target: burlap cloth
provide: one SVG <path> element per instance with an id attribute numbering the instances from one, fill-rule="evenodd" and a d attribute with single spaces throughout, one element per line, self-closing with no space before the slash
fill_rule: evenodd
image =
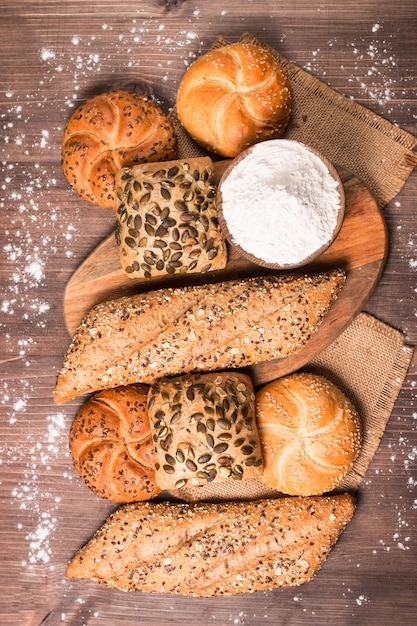
<path id="1" fill-rule="evenodd" d="M 332 162 L 348 169 L 364 182 L 382 208 L 396 196 L 417 164 L 417 154 L 413 151 L 417 146 L 417 138 L 395 126 L 353 101 L 342 96 L 283 57 L 277 52 L 250 34 L 245 32 L 239 41 L 260 45 L 272 52 L 286 72 L 291 84 L 294 104 L 292 119 L 284 137 L 303 142 L 318 150 Z M 362 311 L 333 343 L 303 368 L 326 376 L 339 386 L 354 403 L 361 415 L 363 431 L 363 439 L 361 451 L 351 471 L 338 490 L 356 492 L 377 449 L 412 359 L 413 347 L 405 345 L 403 334 Z M 240 481 L 228 481 L 172 491 L 172 495 L 187 501 L 249 499 L 280 495 L 255 479 Z M 190 138 L 179 122 L 174 108 L 170 115 L 177 132 L 180 158 L 206 155 L 207 153 Z M 212 47 L 227 45 L 228 41 L 219 36 Z"/>

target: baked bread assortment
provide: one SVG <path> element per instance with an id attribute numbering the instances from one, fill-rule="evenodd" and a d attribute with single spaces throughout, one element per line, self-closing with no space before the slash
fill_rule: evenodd
<path id="1" fill-rule="evenodd" d="M 320 568 L 342 531 L 353 515 L 356 503 L 349 494 L 327 497 L 267 499 L 247 502 L 181 504 L 144 502 L 124 505 L 111 515 L 93 537 L 75 556 L 69 564 L 66 573 L 67 578 L 89 579 L 127 591 L 141 591 L 205 597 L 267 590 L 279 587 L 300 585 L 309 581 Z"/>
<path id="2" fill-rule="evenodd" d="M 299 351 L 306 345 L 343 287 L 346 275 L 341 269 L 322 273 L 307 275 L 285 274 L 233 280 L 215 284 L 161 289 L 137 295 L 124 297 L 99 304 L 92 308 L 79 327 L 67 352 L 55 386 L 54 398 L 57 403 L 65 402 L 79 395 L 103 389 L 140 382 L 151 385 L 160 377 L 202 371 L 206 372 L 238 368 L 284 357 Z"/>
<path id="3" fill-rule="evenodd" d="M 177 141 L 174 129 L 169 119 L 157 104 L 143 96 L 123 90 L 116 90 L 111 92 L 98 95 L 81 104 L 71 115 L 65 127 L 62 144 L 62 168 L 65 176 L 72 187 L 82 198 L 101 207 L 115 209 L 115 173 L 124 166 L 153 161 L 165 161 L 177 157 Z"/>
<path id="4" fill-rule="evenodd" d="M 211 181 L 213 166 L 210 158 L 199 158 L 140 165 L 121 169 L 116 176 L 116 191 L 117 217 L 116 232 L 122 266 L 129 276 L 151 278 L 164 275 L 202 273 L 225 268 L 227 260 L 226 244 L 218 222 L 215 202 L 216 190 Z"/>
<path id="5" fill-rule="evenodd" d="M 183 376 L 159 380 L 150 387 L 148 402 L 149 416 L 154 434 L 156 481 L 161 489 L 179 489 L 188 485 L 199 485 L 231 479 L 238 480 L 259 475 L 262 464 L 261 448 L 255 419 L 254 394 L 252 382 L 249 376 L 234 371 L 204 374 L 187 374 Z"/>
<path id="6" fill-rule="evenodd" d="M 323 377 L 299 373 L 272 382 L 255 392 L 251 378 L 238 369 L 289 356 L 303 350 L 345 284 L 345 271 L 336 269 L 314 274 L 282 274 L 230 280 L 217 283 L 162 288 L 97 304 L 86 316 L 72 339 L 56 382 L 53 399 L 59 404 L 86 393 L 93 394 L 79 409 L 70 431 L 70 452 L 79 475 L 97 496 L 122 504 L 69 563 L 65 576 L 93 580 L 118 589 L 203 597 L 259 591 L 306 583 L 316 574 L 354 512 L 356 503 L 350 494 L 329 495 L 352 467 L 361 443 L 360 417 L 343 393 Z M 218 222 L 211 158 L 177 159 L 177 139 L 171 122 L 155 103 L 135 93 L 118 90 L 89 99 L 72 114 L 66 126 L 62 146 L 62 171 L 79 196 L 101 207 L 116 209 L 116 234 L 122 268 L 131 278 L 150 279 L 165 275 L 203 274 L 226 267 L 228 251 Z M 290 119 L 293 104 L 289 81 L 273 55 L 257 45 L 240 43 L 215 48 L 190 65 L 179 86 L 176 102 L 177 117 L 191 137 L 210 152 L 233 158 L 255 143 L 282 136 Z M 181 489 L 255 478 L 285 496 L 240 502 L 188 504 L 150 501 L 165 489 L 181 498 Z"/>
<path id="7" fill-rule="evenodd" d="M 351 402 L 337 386 L 322 376 L 304 372 L 283 377 L 264 386 L 256 394 L 256 417 L 262 448 L 264 463 L 262 479 L 268 486 L 289 495 L 320 495 L 337 487 L 351 468 L 359 452 L 361 441 L 361 425 L 359 415 Z"/>
<path id="8" fill-rule="evenodd" d="M 117 502 L 130 502 L 149 499 L 155 496 L 161 491 L 155 481 L 155 467 L 154 450 L 147 407 L 148 386 L 143 385 L 134 385 L 99 392 L 86 401 L 79 410 L 73 422 L 70 432 L 70 449 L 74 465 L 82 479 L 97 496 Z"/>
<path id="9" fill-rule="evenodd" d="M 179 120 L 191 137 L 208 150 L 225 157 L 234 157 L 250 146 L 266 139 L 279 137 L 284 133 L 292 113 L 292 99 L 289 82 L 283 70 L 274 57 L 267 51 L 255 44 L 237 43 L 216 48 L 201 56 L 190 65 L 179 84 L 176 100 L 176 110 Z"/>

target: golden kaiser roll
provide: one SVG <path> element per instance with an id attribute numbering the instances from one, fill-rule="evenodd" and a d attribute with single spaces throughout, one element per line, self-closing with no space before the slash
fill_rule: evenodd
<path id="1" fill-rule="evenodd" d="M 267 485 L 283 493 L 296 496 L 321 495 L 336 488 L 351 468 L 359 452 L 361 441 L 361 427 L 360 418 L 354 406 L 338 387 L 324 377 L 308 373 L 296 373 L 276 380 L 264 386 L 257 392 L 255 401 L 257 422 L 264 462 L 263 474 L 261 478 Z"/>
<path id="2" fill-rule="evenodd" d="M 160 491 L 155 482 L 155 466 L 154 451 L 147 406 L 148 386 L 138 384 L 101 391 L 90 397 L 80 408 L 75 418 L 70 431 L 70 449 L 75 468 L 88 487 L 99 497 L 116 502 L 132 502 L 146 500 L 157 495 Z"/>
<path id="3" fill-rule="evenodd" d="M 289 121 L 292 109 L 292 99 L 288 80 L 284 72 L 272 54 L 260 47 L 252 44 L 236 43 L 211 50 L 200 57 L 189 66 L 179 85 L 176 101 L 177 114 L 180 121 L 189 134 L 201 145 L 210 151 L 226 157 L 234 157 L 253 144 L 272 137 L 276 138 L 282 135 Z"/>
<path id="4" fill-rule="evenodd" d="M 123 90 L 117 90 L 98 95 L 81 104 L 72 114 L 67 122 L 62 141 L 62 168 L 65 176 L 72 187 L 82 198 L 103 208 L 116 209 L 115 186 L 115 174 L 123 167 L 135 164 L 173 159 L 177 158 L 177 141 L 174 129 L 170 121 L 161 108 L 152 101 L 141 95 Z"/>

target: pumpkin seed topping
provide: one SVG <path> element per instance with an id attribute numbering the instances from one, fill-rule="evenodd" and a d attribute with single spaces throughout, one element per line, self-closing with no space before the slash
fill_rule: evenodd
<path id="1" fill-rule="evenodd" d="M 211 182 L 212 163 L 207 159 L 189 160 L 168 163 L 163 168 L 159 162 L 125 168 L 116 176 L 117 211 L 116 240 L 120 248 L 121 263 L 126 272 L 133 277 L 137 275 L 152 278 L 165 274 L 186 274 L 192 272 L 206 272 L 224 268 L 227 260 L 226 245 L 219 226 L 215 205 L 215 189 Z M 153 263 L 149 261 L 149 250 L 159 252 Z M 175 250 L 174 256 L 167 254 L 165 250 Z"/>
<path id="2" fill-rule="evenodd" d="M 252 385 L 248 376 L 234 373 L 198 374 L 186 375 L 171 379 L 163 379 L 151 386 L 148 402 L 148 410 L 154 435 L 157 470 L 157 482 L 161 488 L 180 489 L 189 485 L 202 485 L 213 481 L 240 480 L 247 476 L 257 475 L 262 464 L 261 448 L 254 420 L 254 397 Z"/>

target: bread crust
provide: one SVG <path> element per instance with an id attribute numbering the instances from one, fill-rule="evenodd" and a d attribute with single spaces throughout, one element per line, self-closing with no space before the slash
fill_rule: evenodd
<path id="1" fill-rule="evenodd" d="M 259 476 L 262 463 L 261 448 L 255 420 L 254 391 L 250 376 L 231 371 L 202 374 L 187 374 L 177 377 L 160 379 L 150 387 L 148 398 L 148 413 L 154 434 L 156 481 L 162 489 L 179 489 L 188 485 L 201 485 L 229 480 L 239 480 Z"/>
<path id="2" fill-rule="evenodd" d="M 87 400 L 80 408 L 72 424 L 69 438 L 70 450 L 76 470 L 89 488 L 99 497 L 116 502 L 131 502 L 149 499 L 161 492 L 155 481 L 155 465 L 154 450 L 147 406 L 148 385 L 132 385 L 99 392 Z"/>
<path id="3" fill-rule="evenodd" d="M 212 180 L 213 164 L 210 158 L 192 158 L 123 168 L 116 174 L 116 219 L 116 239 L 119 244 L 121 266 L 131 278 L 139 277 L 148 279 L 160 276 L 196 273 L 202 274 L 225 268 L 227 261 L 227 247 L 218 222 L 215 200 L 216 192 Z"/>
<path id="4" fill-rule="evenodd" d="M 177 158 L 177 141 L 174 129 L 169 119 L 156 103 L 141 95 L 123 90 L 116 90 L 111 92 L 98 95 L 81 104 L 70 117 L 65 128 L 62 143 L 62 165 L 63 173 L 74 190 L 84 199 L 103 208 L 116 209 L 115 186 L 115 176 L 118 170 L 125 166 L 154 161 L 163 161 Z"/>
<path id="5" fill-rule="evenodd" d="M 215 284 L 162 289 L 105 302 L 94 307 L 85 318 L 77 331 L 67 352 L 55 386 L 54 399 L 58 404 L 85 393 L 140 382 L 151 385 L 159 377 L 200 371 L 205 372 L 239 368 L 287 356 L 301 350 L 315 331 L 345 283 L 345 273 L 341 270 L 334 270 L 320 274 L 308 275 L 283 274 L 233 280 Z"/>
<path id="6" fill-rule="evenodd" d="M 311 580 L 324 562 L 343 529 L 354 514 L 355 501 L 349 494 L 328 497 L 268 499 L 248 502 L 204 503 L 193 504 L 155 503 L 137 503 L 120 507 L 104 524 L 85 547 L 81 548 L 69 564 L 66 573 L 66 577 L 89 579 L 127 591 L 142 591 L 204 597 L 270 590 L 277 587 L 301 585 Z"/>
<path id="7" fill-rule="evenodd" d="M 176 101 L 176 109 L 179 120 L 187 131 L 197 142 L 208 150 L 226 157 L 234 157 L 251 145 L 272 137 L 278 138 L 284 133 L 292 113 L 292 99 L 289 82 L 284 72 L 272 54 L 255 44 L 237 43 L 216 48 L 201 56 L 189 66 L 179 85 Z"/>
<path id="8" fill-rule="evenodd" d="M 320 495 L 337 488 L 351 468 L 359 452 L 361 443 L 361 421 L 357 410 L 343 392 L 333 383 L 321 375 L 304 372 L 298 372 L 269 383 L 257 391 L 255 405 L 258 428 L 261 440 L 264 462 L 261 480 L 270 487 L 285 494 L 301 496 Z"/>

